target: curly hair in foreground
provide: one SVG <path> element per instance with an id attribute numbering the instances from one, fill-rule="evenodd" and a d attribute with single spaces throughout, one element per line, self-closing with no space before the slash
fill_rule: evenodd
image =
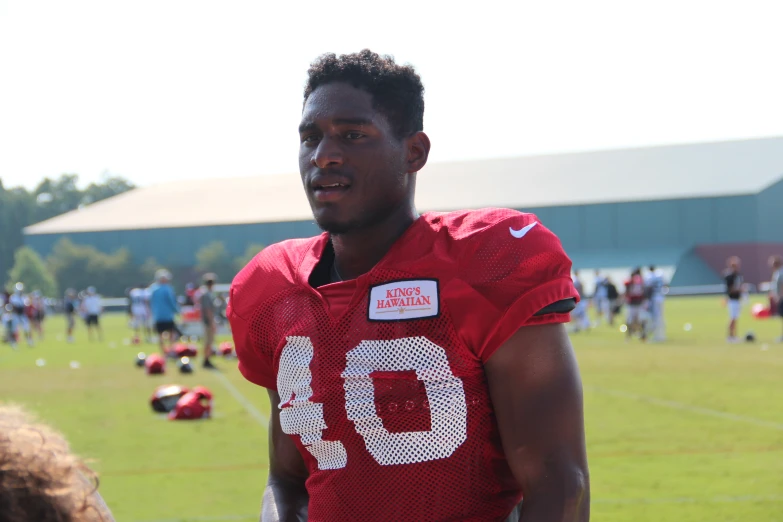
<path id="1" fill-rule="evenodd" d="M 64 437 L 48 426 L 37 422 L 32 416 L 17 406 L 0 404 L 0 522 L 84 522 L 113 521 L 112 515 L 97 492 L 97 477 L 80 459 L 72 454 Z"/>
<path id="2" fill-rule="evenodd" d="M 324 54 L 312 63 L 308 71 L 308 78 L 304 93 L 304 101 L 321 85 L 337 82 L 343 82 L 368 92 L 372 97 L 374 107 L 386 116 L 397 138 L 403 138 L 423 129 L 424 100 L 423 95 L 424 89 L 420 77 L 411 65 L 398 65 L 392 56 L 382 56 L 365 48 L 362 52 L 337 56 L 333 53 Z"/>

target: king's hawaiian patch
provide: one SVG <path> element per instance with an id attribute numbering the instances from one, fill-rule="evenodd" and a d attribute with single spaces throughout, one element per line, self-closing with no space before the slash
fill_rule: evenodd
<path id="1" fill-rule="evenodd" d="M 391 282 L 371 287 L 369 299 L 368 317 L 369 321 L 395 321 L 410 320 L 434 317 L 439 317 L 439 289 L 437 280 L 423 279 L 417 280 L 403 280 Z"/>

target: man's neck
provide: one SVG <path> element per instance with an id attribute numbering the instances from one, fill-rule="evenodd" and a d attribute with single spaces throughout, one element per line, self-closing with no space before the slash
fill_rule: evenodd
<path id="1" fill-rule="evenodd" d="M 411 206 L 404 206 L 385 220 L 369 227 L 343 234 L 332 235 L 331 239 L 335 256 L 335 262 L 340 279 L 345 280 L 353 279 L 371 270 L 386 254 L 392 246 L 415 221 L 418 217 L 416 210 Z"/>

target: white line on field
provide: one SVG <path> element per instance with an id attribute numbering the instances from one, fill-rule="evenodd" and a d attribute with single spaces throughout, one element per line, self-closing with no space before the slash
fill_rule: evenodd
<path id="1" fill-rule="evenodd" d="M 591 503 L 598 504 L 613 504 L 624 505 L 647 504 L 686 504 L 691 503 L 695 504 L 716 503 L 766 502 L 776 502 L 783 501 L 783 496 L 777 495 L 764 496 L 748 495 L 742 496 L 721 496 L 700 498 L 688 497 L 662 498 L 595 498 L 591 499 Z"/>
<path id="2" fill-rule="evenodd" d="M 736 422 L 740 422 L 773 429 L 783 431 L 783 424 L 773 422 L 746 416 L 739 415 L 687 404 L 675 401 L 668 400 L 647 396 L 639 395 L 627 392 L 591 386 L 586 386 L 585 390 L 612 396 L 630 399 L 655 405 L 719 418 Z"/>
<path id="3" fill-rule="evenodd" d="M 260 424 L 265 428 L 268 427 L 269 419 L 254 406 L 225 376 L 217 371 L 213 372 L 213 373 L 223 385 L 246 410 Z M 229 519 L 220 519 L 224 521 Z"/>

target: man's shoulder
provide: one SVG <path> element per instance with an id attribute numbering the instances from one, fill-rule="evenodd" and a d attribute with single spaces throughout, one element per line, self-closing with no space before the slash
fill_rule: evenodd
<path id="1" fill-rule="evenodd" d="M 536 215 L 505 208 L 485 208 L 445 213 L 431 213 L 426 215 L 427 221 L 434 234 L 436 242 L 455 259 L 462 268 L 475 272 L 482 266 L 491 271 L 518 269 L 530 270 L 533 266 L 568 259 L 557 236 L 543 225 Z"/>
<path id="2" fill-rule="evenodd" d="M 490 235 L 500 234 L 504 237 L 522 237 L 531 229 L 539 224 L 536 215 L 505 208 L 481 208 L 483 209 L 462 210 L 450 212 L 433 212 L 425 214 L 424 217 L 429 227 L 434 231 L 444 233 L 449 237 L 455 240 L 469 240 L 485 238 Z"/>
<path id="3" fill-rule="evenodd" d="M 310 238 L 288 240 L 268 246 L 256 255 L 235 277 L 231 285 L 230 296 L 231 308 L 233 312 L 241 316 L 246 308 L 255 306 L 271 294 L 289 286 L 298 284 L 300 266 L 305 257 L 315 246 L 322 236 L 317 236 Z"/>

